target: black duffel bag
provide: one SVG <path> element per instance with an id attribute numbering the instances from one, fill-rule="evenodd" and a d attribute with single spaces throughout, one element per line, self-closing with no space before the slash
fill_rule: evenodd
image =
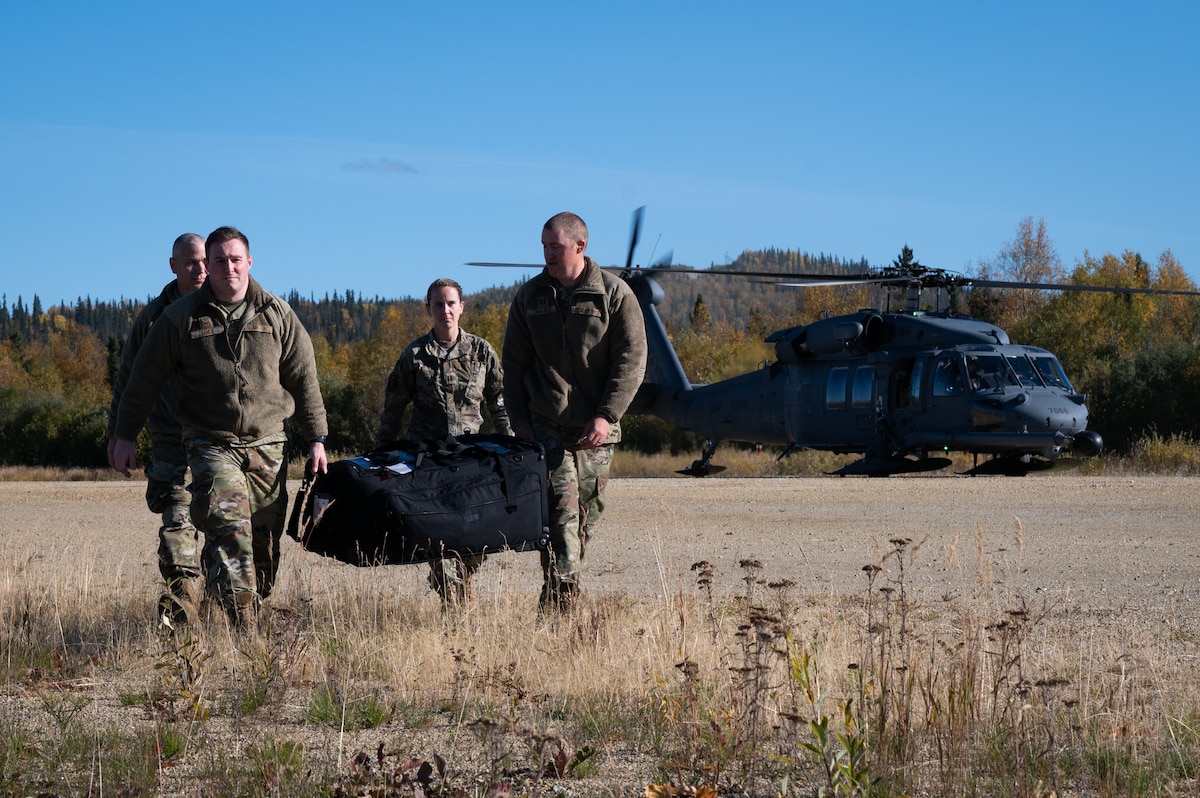
<path id="1" fill-rule="evenodd" d="M 327 473 L 312 479 L 307 474 L 292 511 L 287 532 L 308 550 L 359 566 L 421 562 L 444 558 L 509 550 L 526 551 L 548 547 L 547 466 L 543 447 L 535 442 L 504 435 L 473 434 L 428 441 L 400 441 L 367 454 L 330 463 Z"/>

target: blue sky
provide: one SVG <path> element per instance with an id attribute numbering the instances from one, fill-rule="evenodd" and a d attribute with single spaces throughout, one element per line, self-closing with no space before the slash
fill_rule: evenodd
<path id="1" fill-rule="evenodd" d="M 1200 7 L 1188 2 L 828 3 L 316 3 L 55 2 L 8 4 L 0 14 L 0 234 L 0 290 L 8 299 L 145 298 L 170 278 L 166 260 L 175 235 L 233 223 L 250 236 L 255 275 L 269 290 L 318 296 L 349 289 L 372 298 L 420 295 L 434 276 L 454 276 L 468 291 L 521 279 L 522 273 L 465 267 L 472 260 L 540 262 L 540 224 L 558 210 L 576 210 L 591 226 L 590 254 L 604 264 L 624 262 L 633 208 L 647 205 L 638 263 L 672 249 L 675 262 L 700 267 L 726 262 L 745 249 L 786 248 L 886 264 L 907 244 L 923 264 L 970 272 L 1013 238 L 1023 217 L 1042 218 L 1066 266 L 1089 254 L 1135 250 L 1151 261 L 1170 248 L 1195 280 L 1200 274 L 1200 60 L 1194 54 Z"/>

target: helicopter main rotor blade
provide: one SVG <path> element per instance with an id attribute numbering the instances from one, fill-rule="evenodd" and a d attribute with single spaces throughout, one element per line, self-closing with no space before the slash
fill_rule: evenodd
<path id="1" fill-rule="evenodd" d="M 963 284 L 974 287 L 991 288 L 1045 290 L 1135 294 L 1200 296 L 1200 291 L 1181 289 L 1165 289 L 1143 288 L 1112 286 L 1098 286 L 1071 284 L 1038 283 L 966 278 Z"/>
<path id="2" fill-rule="evenodd" d="M 698 275 L 703 276 L 712 275 L 803 280 L 842 280 L 849 284 L 877 281 L 881 278 L 868 273 L 861 276 L 853 275 L 805 274 L 774 271 L 756 271 L 733 269 L 722 267 L 700 268 L 660 263 L 664 259 L 660 259 L 653 264 L 639 270 L 661 274 L 676 274 L 693 276 Z M 612 269 L 617 267 L 601 267 Z"/>
<path id="3" fill-rule="evenodd" d="M 516 268 L 542 270 L 546 266 L 543 264 L 502 263 L 500 262 L 468 262 L 464 265 L 480 267 L 501 268 Z"/>
<path id="4" fill-rule="evenodd" d="M 805 279 L 801 282 L 781 281 L 761 279 L 755 279 L 754 282 L 766 284 L 772 284 L 780 288 L 802 288 L 828 286 L 849 285 L 880 284 L 902 283 L 909 282 L 906 278 L 844 278 L 838 279 L 816 278 L 812 280 Z M 796 276 L 789 276 L 789 280 L 794 280 Z"/>
<path id="5" fill-rule="evenodd" d="M 662 260 L 669 260 L 674 254 L 668 253 L 653 265 L 635 270 L 658 274 L 703 275 L 724 275 L 746 277 L 765 277 L 803 279 L 807 276 L 775 272 L 757 272 L 726 269 L 700 269 L 662 264 Z M 543 269 L 545 264 L 496 262 L 466 262 L 465 265 L 477 267 Z M 619 272 L 629 267 L 611 266 L 601 266 L 600 269 Z M 836 279 L 846 279 L 852 282 L 863 282 L 863 279 L 843 278 Z"/>
<path id="6" fill-rule="evenodd" d="M 668 251 L 651 263 L 648 268 L 662 270 L 668 268 L 672 265 L 673 257 L 673 250 L 668 250 Z"/>
<path id="7" fill-rule="evenodd" d="M 823 286 L 883 284 L 901 285 L 908 284 L 925 288 L 987 288 L 1025 290 L 1063 291 L 1149 295 L 1166 295 L 1200 297 L 1200 290 L 1087 285 L 1056 283 L 1038 283 L 975 278 L 947 273 L 940 270 L 924 270 L 914 273 L 898 273 L 894 271 L 868 272 L 858 275 L 806 274 L 760 271 L 746 271 L 721 267 L 699 269 L 684 266 L 664 265 L 660 262 L 640 270 L 649 274 L 676 274 L 692 276 L 714 275 L 753 278 L 760 282 L 773 283 L 780 287 L 799 288 Z M 539 270 L 544 267 L 539 264 L 474 262 L 466 264 L 474 266 L 522 268 Z M 640 213 L 635 213 L 634 239 L 635 243 L 640 225 Z M 603 266 L 604 270 L 621 271 L 621 267 Z"/>

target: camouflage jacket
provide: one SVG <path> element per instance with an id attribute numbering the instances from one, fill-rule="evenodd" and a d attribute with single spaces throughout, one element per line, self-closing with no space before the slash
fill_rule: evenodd
<path id="1" fill-rule="evenodd" d="M 566 292 L 545 270 L 520 288 L 511 306 L 503 347 L 504 391 L 514 428 L 530 422 L 532 413 L 566 427 L 582 427 L 598 415 L 617 423 L 627 410 L 641 384 L 646 367 L 647 347 L 642 312 L 632 291 L 624 281 L 603 270 L 588 256 L 585 269 L 575 287 Z"/>
<path id="2" fill-rule="evenodd" d="M 157 298 L 150 301 L 136 317 L 122 350 L 118 372 L 115 378 L 106 431 L 106 437 L 114 437 L 121 397 L 128 384 L 134 361 L 153 324 L 170 304 L 179 299 L 181 295 L 176 281 L 172 280 L 163 289 Z M 167 438 L 178 440 L 181 434 L 181 427 L 176 417 L 179 394 L 178 386 L 174 380 L 168 380 L 163 389 L 148 418 L 146 425 L 153 439 Z"/>
<path id="3" fill-rule="evenodd" d="M 401 439 L 422 440 L 483 431 L 485 409 L 493 430 L 504 435 L 512 433 L 502 394 L 502 373 L 499 359 L 493 347 L 482 337 L 463 332 L 449 349 L 442 349 L 431 332 L 405 347 L 389 376 L 379 428 L 375 442 L 379 446 Z M 402 431 L 404 412 L 410 403 L 413 409 L 406 433 Z"/>
<path id="4" fill-rule="evenodd" d="M 251 277 L 243 316 L 230 323 L 208 284 L 169 306 L 155 323 L 136 358 L 119 407 L 115 435 L 132 441 L 147 417 L 163 385 L 174 375 L 180 390 L 178 416 L 185 438 L 198 437 L 221 443 L 251 443 L 283 440 L 283 422 L 291 417 L 306 441 L 327 434 L 326 414 L 319 389 L 313 349 L 309 335 L 287 302 L 267 292 Z"/>

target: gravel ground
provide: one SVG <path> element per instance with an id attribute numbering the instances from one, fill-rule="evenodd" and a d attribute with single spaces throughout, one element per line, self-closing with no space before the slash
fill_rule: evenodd
<path id="1" fill-rule="evenodd" d="M 736 590 L 740 559 L 757 559 L 764 564 L 763 577 L 851 592 L 862 583 L 861 566 L 877 561 L 893 537 L 922 542 L 920 578 L 939 582 L 948 590 L 964 590 L 976 584 L 979 540 L 987 552 L 1001 552 L 1027 588 L 1067 593 L 1075 603 L 1107 607 L 1137 606 L 1149 610 L 1195 599 L 1200 591 L 1200 550 L 1195 541 L 1200 514 L 1200 480 L 1192 478 L 1055 476 L 1016 478 L 919 477 L 880 479 L 801 478 L 787 479 L 616 479 L 609 484 L 607 512 L 588 556 L 585 585 L 588 591 L 621 591 L 636 595 L 672 592 L 694 580 L 689 566 L 703 558 Z M 0 545 L 7 556 L 41 558 L 59 568 L 66 557 L 79 563 L 85 577 L 150 591 L 156 579 L 154 518 L 144 508 L 141 483 L 0 483 Z M 343 567 L 307 553 L 285 538 L 283 579 L 294 569 L 335 569 Z M 503 576 L 510 585 L 527 574 L 532 594 L 540 577 L 534 554 L 513 554 Z M 413 567 L 412 590 L 426 591 L 421 566 Z M 483 569 L 484 590 L 498 568 Z"/>

